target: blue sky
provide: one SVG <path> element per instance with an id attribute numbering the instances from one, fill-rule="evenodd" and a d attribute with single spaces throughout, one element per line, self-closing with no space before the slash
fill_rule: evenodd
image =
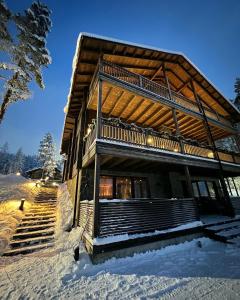
<path id="1" fill-rule="evenodd" d="M 53 26 L 48 38 L 48 46 L 54 63 L 44 70 L 45 90 L 40 90 L 36 85 L 32 84 L 33 97 L 29 100 L 11 105 L 0 128 L 0 144 L 9 141 L 10 150 L 14 152 L 17 148 L 22 147 L 24 152 L 31 154 L 37 151 L 40 139 L 47 132 L 52 132 L 58 147 L 60 143 L 64 117 L 63 109 L 65 105 L 69 89 L 72 66 L 72 60 L 75 50 L 77 37 L 80 32 L 89 32 L 129 41 L 181 52 L 193 61 L 196 65 L 218 88 L 228 98 L 234 98 L 233 85 L 236 77 L 240 75 L 240 41 L 239 37 L 240 29 L 240 1 L 229 0 L 225 1 L 204 0 L 200 1 L 192 0 L 180 1 L 174 0 L 170 1 L 152 0 L 129 0 L 113 1 L 103 0 L 99 1 L 57 0 L 42 1 L 47 4 L 52 11 Z M 6 0 L 8 7 L 14 11 L 22 11 L 31 5 L 32 1 L 28 0 L 14 1 Z"/>

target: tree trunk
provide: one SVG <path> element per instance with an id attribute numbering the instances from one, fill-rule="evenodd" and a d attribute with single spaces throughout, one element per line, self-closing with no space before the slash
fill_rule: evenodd
<path id="1" fill-rule="evenodd" d="M 12 93 L 11 94 L 11 90 L 8 89 L 5 95 L 2 103 L 0 109 L 0 125 L 2 121 L 5 113 L 10 102 L 10 98 Z"/>

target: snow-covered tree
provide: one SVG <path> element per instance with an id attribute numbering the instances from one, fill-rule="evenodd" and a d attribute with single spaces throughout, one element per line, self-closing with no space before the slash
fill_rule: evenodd
<path id="1" fill-rule="evenodd" d="M 0 107 L 0 122 L 1 122 L 8 106 L 10 104 L 19 100 L 27 100 L 30 96 L 29 84 L 33 79 L 42 89 L 44 86 L 42 75 L 42 67 L 51 63 L 51 58 L 46 47 L 46 38 L 51 28 L 50 11 L 47 6 L 38 1 L 33 3 L 29 9 L 25 10 L 24 14 L 14 14 L 9 11 L 3 1 L 1 0 L 0 5 L 1 18 L 0 25 L 1 25 L 0 34 L 0 38 L 3 45 L 11 43 L 11 47 L 5 47 L 3 46 L 1 50 L 5 51 L 9 56 L 10 60 L 6 62 L 0 62 L 0 69 L 5 70 L 8 76 L 0 75 L 5 81 L 5 90 L 1 106 Z M 10 20 L 14 22 L 17 34 L 14 37 L 10 36 L 8 29 L 8 24 Z"/>
<path id="2" fill-rule="evenodd" d="M 17 152 L 16 153 L 16 154 L 12 163 L 11 170 L 12 174 L 13 173 L 19 172 L 22 173 L 24 168 L 25 157 L 23 153 L 21 148 L 19 148 Z"/>
<path id="3" fill-rule="evenodd" d="M 47 133 L 40 142 L 39 151 L 39 160 L 40 164 L 43 169 L 43 175 L 51 177 L 53 177 L 55 172 L 56 164 L 57 166 L 56 159 L 55 147 L 52 136 L 50 133 Z"/>
<path id="4" fill-rule="evenodd" d="M 10 166 L 10 157 L 8 144 L 6 141 L 0 148 L 0 173 L 3 174 L 8 174 Z"/>
<path id="5" fill-rule="evenodd" d="M 235 85 L 234 86 L 234 90 L 236 94 L 236 97 L 240 97 L 240 78 L 236 78 Z"/>
<path id="6" fill-rule="evenodd" d="M 25 175 L 26 171 L 36 168 L 40 166 L 38 159 L 38 156 L 36 155 L 26 155 L 25 158 L 23 172 Z"/>

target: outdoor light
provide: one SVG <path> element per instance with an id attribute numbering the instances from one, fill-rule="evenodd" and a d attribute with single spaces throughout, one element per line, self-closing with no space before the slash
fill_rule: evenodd
<path id="1" fill-rule="evenodd" d="M 209 157 L 207 158 L 213 158 L 214 157 L 213 152 L 209 152 L 207 156 Z"/>
<path id="2" fill-rule="evenodd" d="M 58 186 L 58 185 L 55 181 L 54 183 L 53 181 L 52 186 Z"/>
<path id="3" fill-rule="evenodd" d="M 20 176 L 22 174 L 20 172 L 16 172 L 16 176 Z"/>
<path id="4" fill-rule="evenodd" d="M 152 145 L 153 141 L 153 140 L 152 136 L 148 135 L 147 138 L 147 145 Z"/>
<path id="5" fill-rule="evenodd" d="M 174 148 L 174 152 L 178 152 L 178 149 L 176 148 Z"/>
<path id="6" fill-rule="evenodd" d="M 47 181 L 49 179 L 48 175 L 45 179 Z"/>
<path id="7" fill-rule="evenodd" d="M 19 210 L 23 211 L 24 210 L 24 206 L 25 198 L 22 198 L 21 201 L 19 208 Z"/>

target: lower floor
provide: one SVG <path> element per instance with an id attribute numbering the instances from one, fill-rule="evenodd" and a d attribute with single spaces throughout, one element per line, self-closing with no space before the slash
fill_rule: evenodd
<path id="1" fill-rule="evenodd" d="M 78 225 L 83 228 L 83 238 L 87 244 L 91 244 L 95 238 L 121 235 L 126 234 L 131 235 L 152 232 L 171 228 L 198 221 L 204 216 L 240 214 L 240 181 L 236 172 L 223 172 L 224 177 L 222 181 L 218 170 L 204 167 L 152 162 L 147 160 L 129 159 L 114 156 L 98 155 L 98 164 L 93 160 L 88 166 L 81 169 L 68 185 L 73 191 L 75 206 L 75 219 Z"/>

